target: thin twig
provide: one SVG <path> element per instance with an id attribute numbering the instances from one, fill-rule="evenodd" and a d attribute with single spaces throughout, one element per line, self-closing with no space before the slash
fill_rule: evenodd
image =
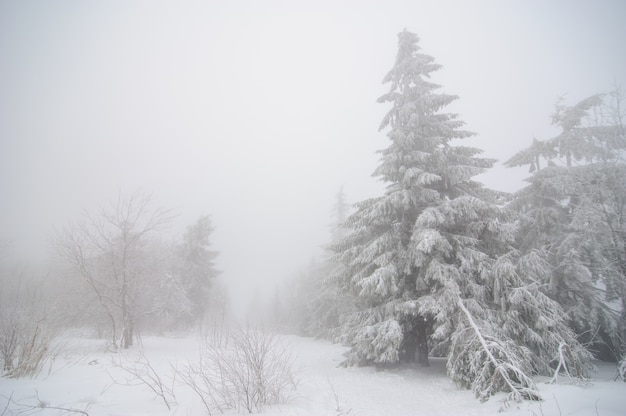
<path id="1" fill-rule="evenodd" d="M 58 406 L 54 406 L 49 404 L 45 401 L 39 398 L 38 392 L 35 389 L 35 395 L 32 397 L 37 400 L 37 405 L 27 404 L 28 403 L 17 402 L 12 399 L 13 393 L 11 395 L 8 399 L 7 404 L 5 408 L 0 416 L 3 416 L 8 409 L 9 404 L 13 404 L 21 409 L 17 412 L 20 414 L 27 412 L 34 411 L 37 409 L 46 409 L 57 410 L 69 413 L 75 413 L 84 415 L 89 416 L 89 413 L 85 410 L 78 409 Z"/>
<path id="2" fill-rule="evenodd" d="M 12 391 L 10 396 L 7 398 L 7 402 L 0 416 L 4 416 L 7 411 L 8 408 L 10 403 L 12 402 L 12 398 L 14 393 L 14 391 Z M 5 396 L 1 396 L 5 398 L 7 397 Z"/>
<path id="3" fill-rule="evenodd" d="M 562 412 L 557 399 L 556 398 L 556 397 L 553 392 L 553 394 L 552 394 L 556 404 L 557 408 L 559 412 L 559 416 L 563 415 L 562 414 Z"/>

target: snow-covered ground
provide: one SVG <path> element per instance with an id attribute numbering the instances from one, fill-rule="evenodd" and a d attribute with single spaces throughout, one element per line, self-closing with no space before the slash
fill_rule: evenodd
<path id="1" fill-rule="evenodd" d="M 103 341 L 76 338 L 69 341 L 63 353 L 47 365 L 36 379 L 0 379 L 0 415 L 39 414 L 43 415 L 76 414 L 69 410 L 80 411 L 93 415 L 206 415 L 206 410 L 194 393 L 177 381 L 172 382 L 173 367 L 182 368 L 188 361 L 196 359 L 199 353 L 199 343 L 197 337 L 190 336 L 182 338 L 162 337 L 145 337 L 142 342 L 144 354 L 165 385 L 173 385 L 176 401 L 169 411 L 164 402 L 146 385 L 137 382 L 118 365 L 136 359 L 138 347 L 133 351 L 116 354 L 104 351 Z M 366 367 L 338 368 L 345 348 L 323 341 L 284 335 L 280 340 L 290 347 L 295 357 L 295 372 L 299 381 L 296 397 L 288 403 L 265 408 L 259 413 L 272 416 L 299 415 L 410 416 L 425 415 L 495 415 L 502 406 L 503 393 L 485 403 L 479 403 L 470 391 L 458 389 L 445 375 L 445 361 L 435 358 L 429 368 L 414 367 L 381 371 Z M 626 414 L 626 383 L 614 382 L 615 366 L 600 363 L 598 371 L 586 385 L 573 384 L 563 379 L 556 385 L 537 380 L 544 398 L 543 402 L 512 403 L 502 414 L 509 415 L 578 415 L 621 416 Z"/>

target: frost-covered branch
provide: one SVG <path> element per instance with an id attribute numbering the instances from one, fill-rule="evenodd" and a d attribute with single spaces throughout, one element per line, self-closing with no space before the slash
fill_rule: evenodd
<path id="1" fill-rule="evenodd" d="M 50 403 L 40 398 L 38 393 L 36 390 L 33 399 L 35 399 L 35 404 L 16 401 L 13 397 L 13 393 L 8 397 L 4 396 L 0 396 L 8 400 L 3 411 L 0 416 L 4 416 L 7 411 L 8 411 L 10 415 L 29 415 L 35 413 L 42 412 L 47 409 L 62 412 L 61 414 L 80 414 L 86 416 L 90 416 L 86 409 L 85 410 L 51 405 Z M 15 406 L 14 408 L 10 408 L 11 405 Z"/>
<path id="2" fill-rule="evenodd" d="M 555 370 L 552 379 L 547 383 L 555 383 L 558 381 L 558 377 L 562 370 L 569 378 L 572 378 L 572 375 L 568 367 L 567 360 L 565 354 L 572 355 L 571 349 L 565 342 L 561 342 L 558 349 L 558 364 Z M 580 372 L 578 369 L 575 369 L 578 377 Z"/>
<path id="3" fill-rule="evenodd" d="M 518 401 L 523 399 L 536 400 L 541 400 L 541 397 L 533 381 L 516 363 L 515 356 L 502 345 L 501 341 L 497 340 L 487 341 L 480 328 L 467 308 L 460 296 L 457 296 L 457 303 L 459 307 L 464 314 L 471 328 L 472 328 L 484 354 L 488 357 L 488 362 L 482 362 L 483 372 L 482 376 L 486 370 L 492 374 L 489 378 L 479 377 L 475 379 L 472 386 L 476 394 L 483 400 L 485 400 L 498 389 L 498 385 L 503 384 L 510 393 L 505 402 L 512 399 Z M 502 355 L 506 359 L 498 358 L 493 354 L 492 350 L 498 351 L 498 355 Z M 479 357 L 483 354 L 474 354 L 475 357 Z"/>

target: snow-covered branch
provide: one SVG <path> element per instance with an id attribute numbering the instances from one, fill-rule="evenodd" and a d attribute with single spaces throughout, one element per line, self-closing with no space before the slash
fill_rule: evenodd
<path id="1" fill-rule="evenodd" d="M 486 399 L 503 385 L 510 392 L 504 404 L 512 399 L 518 401 L 523 399 L 534 400 L 542 400 L 533 380 L 522 370 L 514 351 L 509 350 L 505 344 L 499 340 L 495 339 L 488 341 L 482 331 L 459 295 L 456 302 L 465 316 L 476 337 L 480 344 L 480 348 L 488 360 L 477 364 L 482 365 L 481 377 L 476 377 L 472 387 L 477 396 L 482 400 Z M 484 355 L 480 354 L 473 354 L 473 357 L 480 357 Z M 485 371 L 490 373 L 491 377 L 485 377 Z M 493 351 L 497 351 L 497 359 Z M 468 351 L 470 346 L 466 345 Z"/>

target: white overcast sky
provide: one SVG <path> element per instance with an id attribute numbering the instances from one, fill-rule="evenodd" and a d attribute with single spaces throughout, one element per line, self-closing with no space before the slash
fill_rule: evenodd
<path id="1" fill-rule="evenodd" d="M 370 177 L 379 160 L 375 152 L 387 145 L 385 133 L 377 130 L 386 107 L 375 100 L 389 88 L 380 82 L 394 63 L 398 32 L 405 28 L 420 35 L 422 49 L 445 67 L 433 79 L 443 86 L 442 91 L 461 97 L 448 110 L 460 113 L 468 128 L 479 134 L 465 143 L 485 150 L 485 155 L 502 161 L 529 144 L 533 137 L 544 138 L 553 133 L 549 119 L 557 97 L 565 94 L 569 104 L 626 81 L 626 2 L 618 0 L 506 1 L 110 1 L 5 1 L 0 1 L 0 240 L 12 242 L 16 254 L 23 257 L 42 257 L 53 229 L 73 220 L 81 211 L 139 189 L 153 194 L 158 204 L 181 213 L 176 225 L 182 227 L 209 213 L 215 226 L 214 248 L 221 252 L 219 263 L 226 281 L 252 289 L 299 271 L 328 237 L 329 215 L 335 194 L 342 184 L 350 203 L 381 194 L 382 186 Z M 489 187 L 511 191 L 517 189 L 524 174 L 499 168 L 482 178 Z"/>

